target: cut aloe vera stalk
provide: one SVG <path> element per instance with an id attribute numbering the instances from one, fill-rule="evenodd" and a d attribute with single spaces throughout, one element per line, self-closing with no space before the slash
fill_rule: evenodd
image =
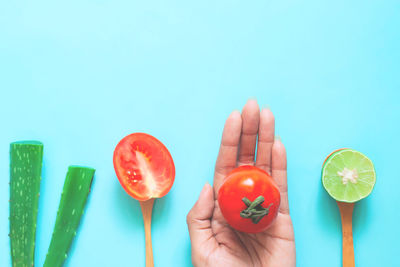
<path id="1" fill-rule="evenodd" d="M 90 189 L 95 170 L 87 167 L 70 166 L 67 173 L 60 202 L 55 225 L 49 249 L 45 260 L 44 267 L 55 267 L 62 266 L 67 256 L 68 251 L 74 237 L 82 215 L 83 214 L 85 205 Z"/>
<path id="2" fill-rule="evenodd" d="M 372 161 L 362 153 L 351 149 L 343 149 L 333 152 L 324 163 L 322 171 L 322 179 L 323 185 L 326 190 L 335 200 L 343 202 L 353 203 L 366 197 L 371 193 L 376 181 L 376 173 Z"/>
<path id="3" fill-rule="evenodd" d="M 11 254 L 12 260 L 12 266 L 17 267 L 30 267 L 34 265 L 35 236 L 36 232 L 36 226 L 40 186 L 43 151 L 43 143 L 36 141 L 22 141 L 11 143 L 10 148 L 10 235 Z"/>

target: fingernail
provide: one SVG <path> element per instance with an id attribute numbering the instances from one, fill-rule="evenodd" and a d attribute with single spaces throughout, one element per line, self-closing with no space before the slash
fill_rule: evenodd
<path id="1" fill-rule="evenodd" d="M 249 99 L 248 97 L 247 103 L 253 101 L 257 103 L 257 101 L 256 97 L 250 97 Z"/>
<path id="2" fill-rule="evenodd" d="M 278 135 L 275 136 L 275 141 L 282 141 L 281 137 Z"/>
<path id="3" fill-rule="evenodd" d="M 234 110 L 230 113 L 229 117 L 236 116 L 241 116 L 241 114 L 239 110 Z"/>
<path id="4" fill-rule="evenodd" d="M 205 193 L 208 187 L 210 186 L 208 182 L 206 182 L 202 189 L 200 193 L 200 197 L 202 197 Z"/>
<path id="5" fill-rule="evenodd" d="M 262 109 L 271 110 L 271 107 L 268 105 L 264 105 L 262 108 Z"/>

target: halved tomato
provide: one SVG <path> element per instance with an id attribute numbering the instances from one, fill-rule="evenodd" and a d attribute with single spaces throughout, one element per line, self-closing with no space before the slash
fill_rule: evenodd
<path id="1" fill-rule="evenodd" d="M 143 201 L 153 198 L 159 198 L 165 196 L 169 191 L 174 181 L 175 175 L 175 168 L 173 160 L 168 150 L 159 140 L 152 136 L 144 133 L 133 133 L 123 138 L 117 145 L 114 151 L 113 161 L 116 174 L 123 188 L 129 195 L 138 200 Z"/>

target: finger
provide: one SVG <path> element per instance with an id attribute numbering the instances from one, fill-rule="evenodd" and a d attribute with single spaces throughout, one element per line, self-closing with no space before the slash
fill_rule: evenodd
<path id="1" fill-rule="evenodd" d="M 211 218 L 213 214 L 214 208 L 214 201 L 213 190 L 211 186 L 207 183 L 203 188 L 200 194 L 199 198 L 193 207 L 190 211 L 187 216 L 187 223 L 193 251 L 199 251 L 200 247 L 211 247 L 219 245 L 214 237 L 214 235 L 211 226 Z M 206 244 L 206 246 L 203 245 Z"/>
<path id="2" fill-rule="evenodd" d="M 243 109 L 242 114 L 242 131 L 240 141 L 239 153 L 238 160 L 238 166 L 245 165 L 254 165 L 255 153 L 256 145 L 257 141 L 257 137 L 259 126 L 260 114 L 259 107 L 256 100 L 250 99 L 246 104 Z"/>
<path id="3" fill-rule="evenodd" d="M 222 183 L 224 178 L 230 171 L 236 167 L 238 149 L 240 138 L 242 123 L 241 114 L 237 111 L 233 111 L 230 115 L 226 121 L 222 135 L 221 144 L 215 168 L 214 185 L 214 189 L 216 193 Z"/>
<path id="4" fill-rule="evenodd" d="M 274 180 L 279 188 L 281 196 L 280 212 L 287 214 L 289 213 L 288 195 L 287 178 L 287 165 L 286 152 L 285 148 L 283 144 L 280 140 L 280 138 L 276 138 L 272 147 L 272 176 Z"/>
<path id="5" fill-rule="evenodd" d="M 275 120 L 271 110 L 267 108 L 262 110 L 260 116 L 260 122 L 258 136 L 257 152 L 256 161 L 256 166 L 270 173 L 271 173 L 271 165 L 272 147 L 274 142 L 275 130 Z"/>

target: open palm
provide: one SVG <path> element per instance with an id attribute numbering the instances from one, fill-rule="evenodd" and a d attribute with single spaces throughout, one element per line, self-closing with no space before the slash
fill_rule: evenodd
<path id="1" fill-rule="evenodd" d="M 232 112 L 226 121 L 222 137 L 220 149 L 215 168 L 214 182 L 213 189 L 209 184 L 205 185 L 198 200 L 188 215 L 187 219 L 192 247 L 192 262 L 196 266 L 295 266 L 295 248 L 293 227 L 289 212 L 287 189 L 286 152 L 282 142 L 275 138 L 274 119 L 272 112 L 268 109 L 264 109 L 260 112 L 258 104 L 255 100 L 249 100 L 243 109 L 242 114 L 237 111 Z M 222 215 L 218 206 L 217 193 L 227 174 L 236 167 L 242 165 L 254 165 L 270 173 L 278 186 L 281 194 L 281 205 L 276 220 L 272 226 L 264 232 L 255 234 L 249 234 L 236 231 L 228 225 Z"/>

